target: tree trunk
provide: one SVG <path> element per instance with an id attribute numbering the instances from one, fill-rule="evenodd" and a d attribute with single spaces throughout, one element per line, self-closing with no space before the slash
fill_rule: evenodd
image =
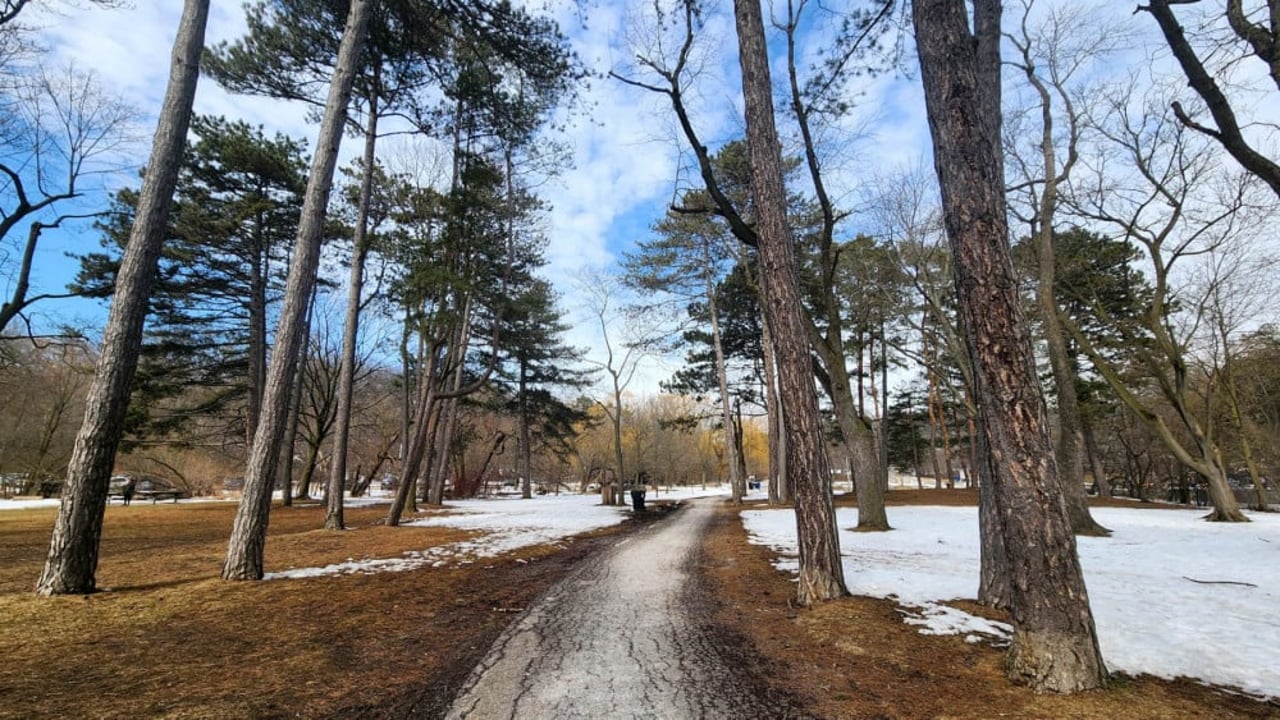
<path id="1" fill-rule="evenodd" d="M 995 471 L 986 463 L 992 458 L 985 444 L 985 432 L 983 428 L 975 439 L 980 471 L 976 479 L 979 490 L 980 570 L 978 601 L 986 606 L 1006 610 L 1011 608 L 1010 566 L 1005 551 L 998 509 L 991 479 Z"/>
<path id="2" fill-rule="evenodd" d="M 706 282 L 706 294 L 711 325 L 712 339 L 718 391 L 720 396 L 722 421 L 725 431 L 725 444 L 728 461 L 730 483 L 735 504 L 740 504 L 746 492 L 741 446 L 738 436 L 738 429 L 734 417 L 729 391 L 726 364 L 721 338 L 718 311 L 715 299 L 715 289 L 712 280 L 709 276 Z"/>
<path id="3" fill-rule="evenodd" d="M 249 328 L 247 350 L 247 377 L 248 381 L 245 429 L 246 448 L 251 446 L 261 413 L 262 396 L 265 380 L 267 349 L 266 315 L 267 299 L 267 273 L 265 253 L 259 247 L 254 254 L 251 270 L 249 308 Z"/>
<path id="4" fill-rule="evenodd" d="M 784 412 L 777 388 L 775 355 L 773 337 L 766 313 L 762 320 L 762 348 L 769 441 L 769 475 L 770 483 L 769 500 L 770 504 L 791 505 L 791 494 L 788 482 L 785 459 L 786 455 L 785 435 L 782 430 Z"/>
<path id="5" fill-rule="evenodd" d="M 353 397 L 356 354 L 365 264 L 369 245 L 368 220 L 374 172 L 378 114 L 378 65 L 374 66 L 374 89 L 368 96 L 368 118 L 362 162 L 362 177 L 354 231 L 346 313 L 344 320 L 343 345 L 339 372 L 333 448 L 326 514 L 324 525 L 326 529 L 344 530 L 343 502 Z"/>
<path id="6" fill-rule="evenodd" d="M 267 484 L 274 488 L 278 477 L 283 507 L 292 507 L 294 498 L 294 449 L 297 445 L 301 418 L 301 407 L 303 387 L 305 378 L 303 373 L 296 373 L 291 387 L 286 423 L 286 436 L 280 451 L 280 456 L 271 470 L 272 475 Z M 313 293 L 303 332 L 304 337 L 310 337 L 311 312 L 314 307 L 315 298 Z M 300 355 L 296 361 L 300 363 L 305 360 L 306 342 L 299 346 Z"/>
<path id="7" fill-rule="evenodd" d="M 805 312 L 800 300 L 792 236 L 786 212 L 786 201 L 778 138 L 775 126 L 768 60 L 760 3 L 750 0 L 735 0 L 735 17 L 739 42 L 752 187 L 757 209 L 763 304 L 773 329 L 787 440 L 788 476 L 795 490 L 799 556 L 798 603 L 805 605 L 846 595 L 831 490 L 831 479 L 814 388 Z"/>
<path id="8" fill-rule="evenodd" d="M 953 252 L 955 278 L 985 438 L 991 488 L 1008 566 L 1014 634 L 1007 662 L 1009 676 L 1038 690 L 1068 692 L 1102 687 L 1106 677 L 1048 431 L 1046 407 L 1039 388 L 1030 336 L 1021 311 L 1009 249 L 1000 141 L 1000 8 L 998 0 L 975 0 L 975 32 L 970 33 L 965 2 L 958 0 L 915 0 L 913 18 L 937 173 L 942 193 L 945 225 Z"/>
<path id="9" fill-rule="evenodd" d="M 413 432 L 406 444 L 405 456 L 401 468 L 401 478 L 388 513 L 386 524 L 393 527 L 398 525 L 405 508 L 411 501 L 416 478 L 421 468 L 423 457 L 434 429 L 432 408 L 435 404 L 435 370 L 438 363 L 438 348 L 433 346 L 425 355 L 425 368 L 420 372 L 418 382 L 418 397 Z"/>
<path id="10" fill-rule="evenodd" d="M 1093 423 L 1086 417 L 1082 416 L 1081 431 L 1085 449 L 1090 462 L 1090 466 L 1099 497 L 1110 497 L 1112 492 L 1102 459 L 1098 449 L 1093 428 Z"/>
<path id="11" fill-rule="evenodd" d="M 522 499 L 532 499 L 531 458 L 531 437 L 528 406 L 527 401 L 527 363 L 522 359 L 519 364 L 518 397 L 519 407 L 518 418 L 520 469 L 522 477 L 521 487 Z"/>
<path id="12" fill-rule="evenodd" d="M 1038 276 L 1036 296 L 1042 318 L 1045 340 L 1057 397 L 1059 428 L 1055 451 L 1071 525 L 1074 533 L 1094 536 L 1107 536 L 1111 532 L 1093 520 L 1089 511 L 1083 485 L 1083 464 L 1080 442 L 1081 415 L 1076 389 L 1077 376 L 1070 356 L 1055 294 L 1055 271 L 1054 220 L 1058 197 L 1059 174 L 1054 144 L 1054 128 L 1051 95 L 1036 73 L 1028 55 L 1024 68 L 1029 82 L 1038 93 L 1040 100 L 1042 135 L 1040 148 L 1045 178 L 1033 227 L 1038 261 Z M 1063 174 L 1068 172 L 1072 163 L 1069 157 Z"/>
<path id="13" fill-rule="evenodd" d="M 859 511 L 857 531 L 885 531 L 890 529 L 884 505 L 884 492 L 880 489 L 878 463 L 873 433 L 854 401 L 852 384 L 839 343 L 820 337 L 811 329 L 809 334 L 827 372 L 827 389 L 836 419 L 847 448 L 855 485 Z"/>
<path id="14" fill-rule="evenodd" d="M 109 485 L 138 359 L 151 288 L 168 224 L 168 218 L 191 117 L 209 7 L 208 0 L 186 0 L 172 51 L 170 75 L 153 142 L 153 147 L 139 197 L 136 217 L 121 264 L 93 382 L 87 395 L 85 415 L 75 443 L 46 562 L 36 587 L 38 595 L 79 594 L 94 592 L 100 538 Z"/>
<path id="15" fill-rule="evenodd" d="M 247 465 L 244 492 L 236 514 L 222 574 L 226 580 L 257 580 L 263 577 L 263 558 L 271 499 L 270 466 L 277 460 L 284 429 L 284 412 L 296 367 L 295 358 L 302 342 L 301 331 L 309 298 L 316 279 L 325 215 L 354 78 L 371 10 L 371 0 L 352 0 L 316 146 L 276 336 L 277 342 L 269 369 L 262 416 Z"/>

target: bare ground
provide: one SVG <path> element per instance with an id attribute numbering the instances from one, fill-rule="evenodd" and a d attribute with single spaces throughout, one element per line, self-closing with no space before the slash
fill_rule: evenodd
<path id="1" fill-rule="evenodd" d="M 52 510 L 4 511 L 0 520 L 0 718 L 380 718 L 439 717 L 470 670 L 501 631 L 523 608 L 588 555 L 636 526 L 629 524 L 557 546 L 536 547 L 472 565 L 405 572 L 231 584 L 217 578 L 235 507 L 227 503 L 109 507 L 104 530 L 98 585 L 111 590 L 84 597 L 36 598 L 31 591 L 47 550 Z M 766 550 L 749 545 L 732 509 L 725 506 L 718 516 L 701 557 L 709 604 L 699 622 L 711 622 L 739 652 L 740 671 L 786 698 L 792 718 L 1280 718 L 1280 707 L 1186 681 L 1120 677 L 1109 691 L 1066 697 L 1035 695 L 1004 680 L 1001 651 L 952 638 L 923 636 L 902 624 L 891 602 L 855 597 L 800 611 L 791 605 L 791 580 L 769 566 Z M 324 511 L 316 507 L 273 509 L 267 559 L 268 571 L 368 557 L 389 557 L 458 539 L 466 534 L 442 528 L 387 528 L 378 524 L 385 509 L 348 509 L 349 532 L 319 531 Z M 891 492 L 892 502 L 970 502 L 965 492 Z"/>

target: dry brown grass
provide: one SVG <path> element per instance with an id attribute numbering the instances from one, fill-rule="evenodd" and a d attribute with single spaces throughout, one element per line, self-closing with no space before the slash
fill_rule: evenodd
<path id="1" fill-rule="evenodd" d="M 165 504 L 107 508 L 98 585 L 111 590 L 84 597 L 36 598 L 31 592 L 45 555 L 53 520 L 52 509 L 0 512 L 0 654 L 0 718 L 190 718 L 433 717 L 502 628 L 516 615 L 505 611 L 524 606 L 600 542 L 603 532 L 570 544 L 569 549 L 533 548 L 475 565 L 404 572 L 248 583 L 226 583 L 217 579 L 234 510 L 233 504 Z M 322 508 L 276 508 L 272 512 L 266 562 L 268 572 L 366 557 L 391 557 L 464 538 L 468 534 L 444 528 L 388 528 L 378 524 L 386 509 L 348 509 L 349 532 L 320 531 Z"/>

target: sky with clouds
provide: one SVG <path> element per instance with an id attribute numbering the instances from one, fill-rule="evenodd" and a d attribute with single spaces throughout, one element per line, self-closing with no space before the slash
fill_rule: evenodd
<path id="1" fill-rule="evenodd" d="M 646 234 L 679 189 L 695 185 L 696 177 L 681 153 L 679 135 L 664 98 L 606 77 L 610 70 L 635 77 L 634 47 L 656 41 L 641 31 L 652 3 L 556 0 L 551 9 L 580 59 L 596 75 L 583 90 L 579 110 L 567 117 L 567 129 L 559 138 L 572 148 L 573 166 L 542 186 L 541 193 L 551 208 L 546 220 L 548 266 L 544 272 L 561 294 L 570 321 L 576 324 L 569 341 L 599 354 L 603 345 L 581 295 L 583 280 L 613 269 L 620 256 Z M 117 93 L 143 112 L 143 136 L 150 136 L 167 77 L 169 54 L 181 7 L 179 0 L 136 0 L 123 8 L 103 9 L 81 2 L 58 13 L 33 13 L 30 21 L 42 27 L 41 40 L 50 50 L 46 64 L 74 63 L 77 68 L 94 72 L 109 92 Z M 855 111 L 843 128 L 851 142 L 843 143 L 837 164 L 850 170 L 833 174 L 836 196 L 853 199 L 859 191 L 854 170 L 875 175 L 913 164 L 928 167 L 929 144 L 919 84 L 909 71 L 887 73 L 861 83 Z M 708 3 L 697 57 L 702 70 L 688 100 L 703 141 L 714 147 L 741 134 L 742 120 L 731 3 Z M 196 95 L 196 112 L 223 115 L 314 142 L 315 130 L 299 106 L 260 98 L 231 96 L 205 77 Z M 87 228 L 51 239 L 42 250 L 36 281 L 44 291 L 59 291 L 75 270 L 65 253 L 97 249 L 97 234 Z M 237 1 L 213 0 L 206 43 L 239 38 L 245 27 L 242 5 Z M 62 305 L 46 322 L 79 320 L 90 324 L 103 313 L 98 306 Z M 808 29 L 802 51 L 810 62 L 825 48 L 833 30 L 827 23 Z M 673 368 L 655 360 L 641 370 L 634 389 L 649 393 Z M 359 143 L 347 137 L 342 151 L 347 159 L 355 155 Z M 775 82 L 784 76 L 781 54 L 776 53 Z M 136 168 L 145 160 L 146 142 L 138 143 Z M 900 56 L 906 67 L 914 59 L 909 45 Z M 133 182 L 133 173 L 115 176 L 114 183 Z"/>
<path id="2" fill-rule="evenodd" d="M 552 11 L 582 62 L 595 75 L 583 89 L 579 108 L 566 117 L 567 129 L 558 139 L 570 145 L 574 165 L 543 185 L 540 192 L 551 208 L 546 220 L 548 265 L 543 272 L 558 289 L 575 328 L 569 342 L 598 352 L 604 343 L 579 294 L 584 280 L 614 269 L 617 261 L 661 215 L 677 190 L 695 184 L 696 175 L 681 157 L 679 133 L 664 98 L 606 77 L 611 70 L 640 78 L 631 60 L 637 43 L 644 43 L 647 3 L 565 1 L 554 4 Z M 177 0 L 133 2 L 122 8 L 104 9 L 84 3 L 54 12 L 33 12 L 29 21 L 41 27 L 41 41 L 51 50 L 44 63 L 92 71 L 108 92 L 117 94 L 141 110 L 140 134 L 149 138 L 168 74 L 168 59 L 181 8 Z M 690 110 L 704 140 L 713 147 L 742 133 L 741 106 L 731 9 L 727 3 L 720 7 L 708 4 L 697 53 L 702 70 L 689 97 Z M 301 106 L 259 98 L 231 95 L 204 77 L 197 91 L 196 111 L 239 119 L 313 142 L 315 133 Z M 919 94 L 911 80 L 890 76 L 875 82 L 876 106 L 889 109 L 900 121 L 888 126 L 877 151 L 917 158 L 928 150 Z M 36 281 L 43 291 L 56 292 L 74 275 L 75 265 L 66 254 L 96 250 L 99 237 L 87 223 L 78 230 L 50 237 L 41 250 Z M 241 3 L 213 0 L 206 36 L 207 45 L 242 36 L 245 26 Z M 45 323 L 99 324 L 103 311 L 99 304 L 77 301 L 36 310 Z M 642 367 L 633 389 L 650 393 L 673 367 L 655 358 Z M 108 189 L 136 181 L 133 169 L 107 180 Z M 347 137 L 342 150 L 346 158 L 355 157 L 359 144 Z M 146 142 L 137 143 L 135 168 L 145 161 Z"/>

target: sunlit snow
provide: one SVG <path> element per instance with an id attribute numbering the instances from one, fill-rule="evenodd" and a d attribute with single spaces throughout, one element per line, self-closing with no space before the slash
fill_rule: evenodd
<path id="1" fill-rule="evenodd" d="M 1239 688 L 1251 694 L 1280 697 L 1280 627 L 1276 613 L 1280 600 L 1280 514 L 1252 514 L 1250 524 L 1204 523 L 1204 510 L 1130 508 L 1093 508 L 1094 518 L 1115 532 L 1110 538 L 1078 537 L 1079 552 L 1104 657 L 1109 668 L 1133 674 L 1146 673 L 1167 678 L 1185 676 Z M 944 601 L 976 597 L 979 565 L 977 509 L 972 507 L 889 507 L 889 519 L 895 530 L 884 533 L 855 533 L 857 509 L 837 510 L 846 583 L 854 594 L 895 599 L 907 614 L 907 622 L 921 625 L 921 632 L 1007 638 L 1008 628 L 943 605 Z M 779 569 L 796 571 L 796 525 L 791 510 L 755 510 L 742 513 L 751 541 L 775 549 Z"/>
<path id="2" fill-rule="evenodd" d="M 398 558 L 351 560 L 321 567 L 297 568 L 266 574 L 267 579 L 293 578 L 352 573 L 398 572 L 427 567 L 442 567 L 466 564 L 522 548 L 549 543 L 559 543 L 572 536 L 623 522 L 630 516 L 630 507 L 599 505 L 599 495 L 564 494 L 536 496 L 530 499 L 509 495 L 486 499 L 448 501 L 446 511 L 402 523 L 414 526 L 437 526 L 476 531 L 481 534 L 474 538 L 416 551 L 408 551 Z M 671 492 L 649 493 L 650 500 L 694 497 L 728 492 L 723 488 L 713 487 L 709 489 L 689 488 Z"/>

